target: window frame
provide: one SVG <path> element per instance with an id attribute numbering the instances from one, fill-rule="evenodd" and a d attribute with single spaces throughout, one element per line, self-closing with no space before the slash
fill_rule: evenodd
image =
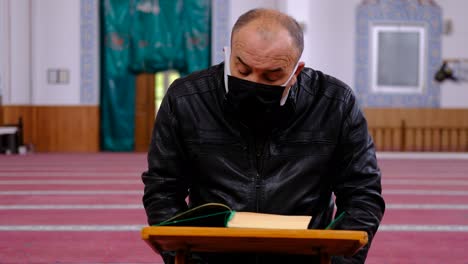
<path id="1" fill-rule="evenodd" d="M 427 44 L 427 31 L 425 26 L 421 24 L 409 24 L 393 23 L 385 24 L 378 23 L 371 25 L 371 91 L 374 93 L 392 93 L 415 94 L 422 94 L 426 83 L 426 75 L 425 77 L 426 67 L 425 63 L 427 60 L 426 56 Z M 379 53 L 378 55 L 379 47 L 379 32 L 413 32 L 418 33 L 419 39 L 418 84 L 415 86 L 410 85 L 406 86 L 398 85 L 378 85 L 378 76 L 379 68 L 378 70 Z"/>

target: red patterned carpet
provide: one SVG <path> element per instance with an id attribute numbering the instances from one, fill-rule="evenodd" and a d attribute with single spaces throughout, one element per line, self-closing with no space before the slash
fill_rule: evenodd
<path id="1" fill-rule="evenodd" d="M 101 153 L 97 154 L 35 154 L 23 156 L 0 156 L 0 263 L 161 263 L 161 259 L 140 239 L 140 230 L 147 222 L 141 202 L 143 187 L 139 176 L 146 166 L 146 154 L 133 154 Z M 383 176 L 384 195 L 387 203 L 387 210 L 381 227 L 374 241 L 367 263 L 389 264 L 396 263 L 468 263 L 468 159 L 398 159 L 393 157 L 380 159 Z"/>

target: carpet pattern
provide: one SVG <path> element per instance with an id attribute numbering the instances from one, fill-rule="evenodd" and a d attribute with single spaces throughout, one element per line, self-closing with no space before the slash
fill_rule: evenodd
<path id="1" fill-rule="evenodd" d="M 130 153 L 99 153 L 95 154 L 35 154 L 20 156 L 0 156 L 0 263 L 14 264 L 19 263 L 162 263 L 161 259 L 140 238 L 140 228 L 146 225 L 146 217 L 140 200 L 144 190 L 139 176 L 146 166 L 146 155 Z M 375 238 L 366 263 L 386 264 L 401 263 L 445 263 L 468 264 L 468 200 L 468 159 L 400 159 L 392 157 L 379 160 L 383 175 L 383 193 L 388 207 L 381 226 Z"/>

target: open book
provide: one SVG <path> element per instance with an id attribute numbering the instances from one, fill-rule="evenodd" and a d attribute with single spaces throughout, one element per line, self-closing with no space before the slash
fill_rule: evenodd
<path id="1" fill-rule="evenodd" d="M 307 229 L 312 218 L 311 216 L 284 215 L 234 211 L 229 207 L 220 203 L 208 203 L 190 209 L 160 223 L 156 226 L 192 226 L 215 227 L 230 227 L 253 228 L 289 229 Z"/>

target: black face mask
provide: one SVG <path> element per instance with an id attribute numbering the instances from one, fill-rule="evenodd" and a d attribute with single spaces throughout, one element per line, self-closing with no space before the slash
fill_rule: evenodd
<path id="1" fill-rule="evenodd" d="M 288 107 L 281 106 L 280 103 L 285 87 L 283 86 L 278 86 L 262 84 L 240 79 L 232 76 L 228 76 L 228 83 L 229 91 L 226 95 L 226 103 L 229 110 L 240 118 L 240 120 L 250 127 L 265 128 L 270 128 L 280 121 L 279 119 L 283 116 L 284 109 Z"/>

